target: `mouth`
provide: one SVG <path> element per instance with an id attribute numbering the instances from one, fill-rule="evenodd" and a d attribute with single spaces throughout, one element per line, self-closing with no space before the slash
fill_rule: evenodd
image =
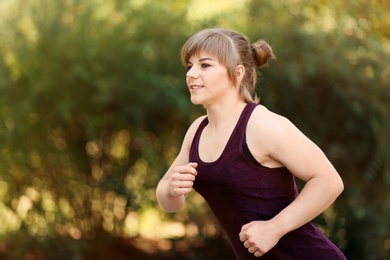
<path id="1" fill-rule="evenodd" d="M 191 91 L 195 91 L 200 89 L 204 87 L 205 86 L 199 85 L 190 85 L 190 89 Z"/>

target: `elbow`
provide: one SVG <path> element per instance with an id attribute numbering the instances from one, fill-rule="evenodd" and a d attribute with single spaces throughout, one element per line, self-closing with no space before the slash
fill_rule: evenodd
<path id="1" fill-rule="evenodd" d="M 337 173 L 332 175 L 330 174 L 324 179 L 323 186 L 323 190 L 329 197 L 332 201 L 333 202 L 341 195 L 344 190 L 344 184 L 340 176 Z"/>
<path id="2" fill-rule="evenodd" d="M 340 195 L 344 190 L 344 184 L 342 180 L 340 182 Z"/>
<path id="3" fill-rule="evenodd" d="M 342 180 L 341 179 L 340 177 L 340 195 L 344 190 L 344 184 Z"/>
<path id="4" fill-rule="evenodd" d="M 344 190 L 344 184 L 340 176 L 338 175 L 337 174 L 338 179 L 337 177 L 335 181 L 334 182 L 334 188 L 336 196 L 337 198 Z"/>

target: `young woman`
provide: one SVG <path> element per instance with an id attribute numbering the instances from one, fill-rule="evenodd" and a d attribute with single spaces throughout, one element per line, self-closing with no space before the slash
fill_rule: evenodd
<path id="1" fill-rule="evenodd" d="M 346 259 L 342 252 L 314 226 L 309 222 L 330 206 L 343 190 L 343 182 L 335 169 L 321 150 L 285 118 L 270 111 L 258 103 L 253 96 L 256 80 L 256 68 L 267 64 L 268 59 L 275 58 L 271 48 L 263 39 L 251 45 L 245 36 L 234 31 L 220 28 L 211 28 L 196 33 L 185 43 L 181 51 L 182 62 L 188 69 L 186 80 L 193 104 L 203 105 L 208 114 L 195 120 L 186 133 L 180 152 L 158 185 L 156 191 L 159 204 L 165 211 L 172 212 L 179 210 L 183 205 L 188 194 L 193 188 L 203 196 L 221 224 L 229 239 L 237 259 L 250 259 L 258 257 L 265 259 Z M 306 182 L 298 196 L 294 176 Z"/>

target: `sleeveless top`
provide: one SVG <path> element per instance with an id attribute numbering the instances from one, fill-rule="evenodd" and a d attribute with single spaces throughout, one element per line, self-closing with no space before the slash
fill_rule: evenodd
<path id="1" fill-rule="evenodd" d="M 237 259 L 260 259 L 250 254 L 239 239 L 239 234 L 243 225 L 256 220 L 270 220 L 293 201 L 298 193 L 294 177 L 285 167 L 275 168 L 268 168 L 252 162 L 243 152 L 243 147 L 247 123 L 257 104 L 249 103 L 244 109 L 220 157 L 215 162 L 203 162 L 199 156 L 199 142 L 202 131 L 208 124 L 207 116 L 201 123 L 194 136 L 190 150 L 189 161 L 198 163 L 197 169 L 198 173 L 194 182 L 194 188 L 207 202 L 226 233 Z M 327 260 L 346 259 L 342 253 L 320 230 L 311 223 L 307 223 L 299 228 L 288 233 L 280 239 L 276 246 L 260 258 L 262 259 L 322 259 Z"/>

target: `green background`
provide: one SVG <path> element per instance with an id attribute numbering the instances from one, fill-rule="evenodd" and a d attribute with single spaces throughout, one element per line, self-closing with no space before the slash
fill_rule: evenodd
<path id="1" fill-rule="evenodd" d="M 271 110 L 287 117 L 323 150 L 335 166 L 344 180 L 345 190 L 335 203 L 313 222 L 351 259 L 390 259 L 390 253 L 390 58 L 390 4 L 388 0 L 322 1 L 294 0 L 220 0 L 216 1 L 196 0 L 134 0 L 130 1 L 110 0 L 0 0 L 0 259 L 233 259 L 233 255 L 219 226 L 201 197 L 192 192 L 183 210 L 169 214 L 162 211 L 156 203 L 155 188 L 177 153 L 186 130 L 192 121 L 204 112 L 202 108 L 191 105 L 185 82 L 185 68 L 180 64 L 179 51 L 186 39 L 198 30 L 211 26 L 226 27 L 244 33 L 252 41 L 262 38 L 269 42 L 277 58 L 262 73 L 256 89 L 262 103 Z"/>

